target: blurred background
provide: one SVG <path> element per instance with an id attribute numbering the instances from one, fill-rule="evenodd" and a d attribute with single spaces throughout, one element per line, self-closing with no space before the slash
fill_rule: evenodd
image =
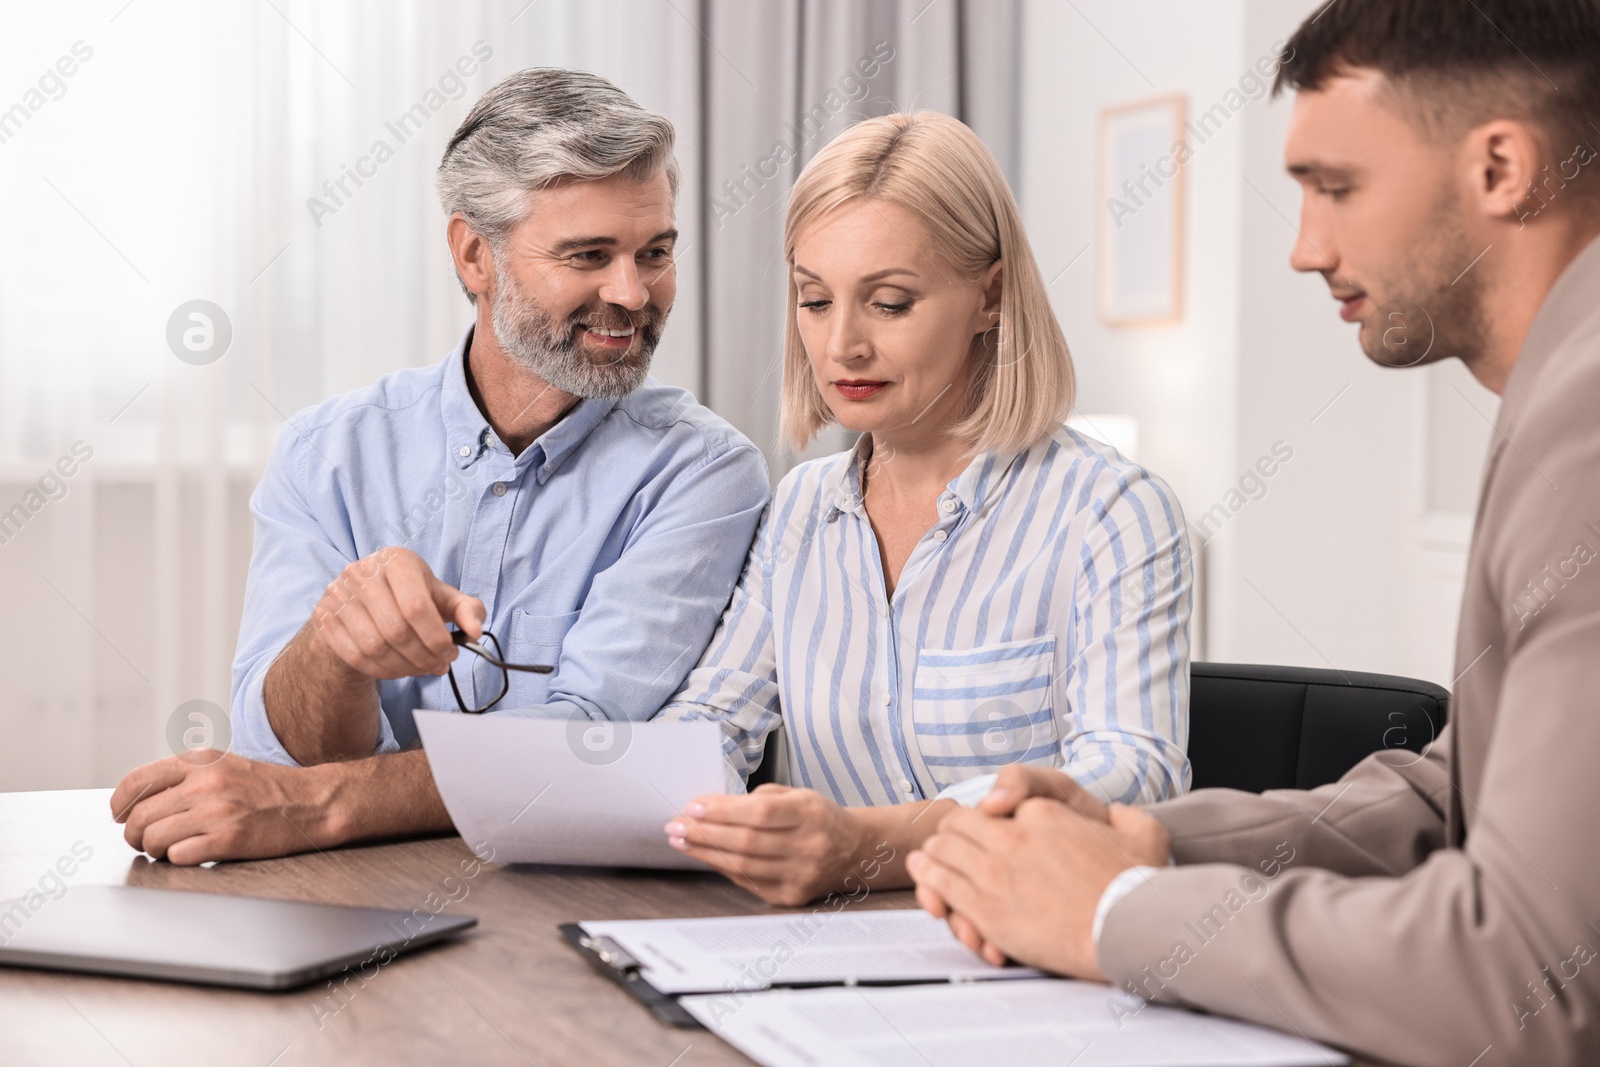
<path id="1" fill-rule="evenodd" d="M 451 272 L 431 176 L 445 141 L 476 98 L 503 75 L 531 65 L 595 70 L 676 123 L 681 167 L 679 296 L 654 373 L 693 392 L 764 448 L 775 479 L 799 460 L 775 443 L 785 277 L 780 235 L 786 192 L 806 159 L 853 120 L 925 107 L 960 116 L 985 139 L 1010 178 L 1079 371 L 1079 425 L 1116 443 L 1173 484 L 1190 520 L 1203 580 L 1195 658 L 1398 672 L 1449 684 L 1466 545 L 1496 401 L 1455 363 L 1402 373 L 1368 363 L 1320 279 L 1289 270 L 1300 197 L 1280 165 L 1289 104 L 1239 86 L 1315 6 L 1308 0 L 376 0 L 112 0 L 13 8 L 0 38 L 0 690 L 0 790 L 105 786 L 211 721 L 194 710 L 224 707 L 252 536 L 247 500 L 279 429 L 297 410 L 401 367 L 437 362 L 471 319 Z M 1168 325 L 1108 326 L 1098 314 L 1097 277 L 1107 206 L 1096 177 L 1099 121 L 1105 108 L 1182 93 L 1190 117 L 1224 106 L 1184 170 L 1181 317 Z M 1275 449 L 1293 453 L 1268 479 L 1251 474 Z"/>

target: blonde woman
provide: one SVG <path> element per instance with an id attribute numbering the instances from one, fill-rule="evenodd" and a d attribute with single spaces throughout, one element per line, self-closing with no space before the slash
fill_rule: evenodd
<path id="1" fill-rule="evenodd" d="M 854 450 L 800 465 L 778 485 L 720 628 L 664 717 L 720 721 L 731 766 L 741 782 L 761 761 L 768 736 L 782 724 L 787 739 L 783 784 L 694 802 L 664 828 L 671 843 L 777 904 L 797 905 L 825 894 L 910 885 L 902 861 L 939 823 L 942 808 L 982 795 L 985 777 L 1010 762 L 1059 768 L 1105 800 L 1146 803 L 1187 791 L 1189 556 L 1178 501 L 1163 482 L 1107 446 L 1065 427 L 1075 388 L 1070 355 L 1002 173 L 980 139 L 953 117 L 922 112 L 863 121 L 829 144 L 799 176 L 786 217 L 785 252 L 790 273 L 783 395 L 783 433 L 798 450 L 831 422 L 861 435 Z"/>

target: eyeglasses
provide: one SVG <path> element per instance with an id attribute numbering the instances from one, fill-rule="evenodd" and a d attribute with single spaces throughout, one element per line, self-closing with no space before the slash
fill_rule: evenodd
<path id="1" fill-rule="evenodd" d="M 481 657 L 499 670 L 501 684 L 497 695 L 480 707 L 469 707 L 461 693 L 454 675 L 453 664 L 449 671 L 450 684 L 461 712 L 469 714 L 481 714 L 488 711 L 509 692 L 509 671 L 517 671 L 544 674 L 552 673 L 555 668 L 551 665 L 522 665 L 505 662 L 499 642 L 491 632 L 485 629 L 479 642 L 472 641 L 465 632 L 457 630 L 452 632 L 452 639 L 455 644 Z"/>

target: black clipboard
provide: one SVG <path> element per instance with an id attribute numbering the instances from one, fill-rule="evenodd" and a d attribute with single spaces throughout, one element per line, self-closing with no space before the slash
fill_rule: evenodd
<path id="1" fill-rule="evenodd" d="M 675 996 L 659 992 L 640 974 L 641 964 L 609 938 L 591 936 L 577 923 L 563 923 L 557 927 L 565 940 L 596 968 L 647 1007 L 658 1020 L 677 1028 L 703 1028 L 700 1023 L 681 1006 Z"/>
<path id="2" fill-rule="evenodd" d="M 599 971 L 621 986 L 648 1008 L 661 1021 L 678 1028 L 705 1029 L 678 1001 L 679 994 L 666 994 L 655 988 L 641 973 L 643 965 L 612 938 L 587 934 L 580 923 L 562 923 L 557 927 L 566 941 Z M 847 981 L 827 980 L 773 983 L 765 988 L 738 991 L 750 994 L 780 990 L 849 986 L 882 987 L 937 984 L 945 979 L 860 979 Z"/>

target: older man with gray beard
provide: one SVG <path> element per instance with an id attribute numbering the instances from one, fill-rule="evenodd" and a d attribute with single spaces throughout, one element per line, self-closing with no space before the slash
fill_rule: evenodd
<path id="1" fill-rule="evenodd" d="M 132 846 L 179 864 L 270 856 L 452 826 L 418 744 L 412 709 L 429 708 L 600 720 L 648 718 L 669 699 L 695 664 L 733 590 L 769 490 L 760 452 L 688 394 L 646 377 L 676 290 L 674 207 L 678 182 L 671 125 L 598 76 L 559 69 L 530 69 L 503 80 L 479 101 L 448 143 L 436 177 L 456 273 L 476 312 L 474 324 L 440 365 L 400 371 L 299 414 L 285 429 L 251 504 L 258 525 L 232 687 L 233 753 L 189 752 L 130 771 L 111 802 Z"/>

